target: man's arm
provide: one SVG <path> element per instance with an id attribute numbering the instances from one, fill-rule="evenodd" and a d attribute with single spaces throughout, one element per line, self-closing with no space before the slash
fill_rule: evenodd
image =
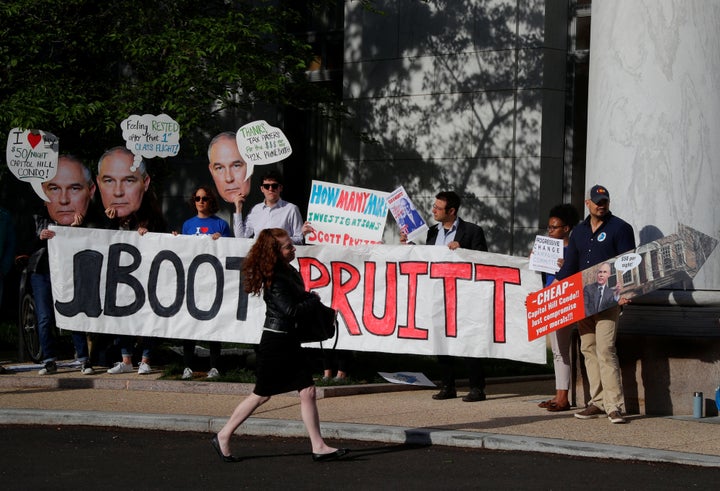
<path id="1" fill-rule="evenodd" d="M 295 205 L 291 203 L 287 204 L 291 207 L 291 211 L 288 215 L 288 226 L 291 230 L 288 230 L 290 237 L 294 244 L 298 245 L 302 245 L 304 242 L 304 237 L 302 232 L 303 226 L 303 221 L 300 214 L 299 208 Z"/>

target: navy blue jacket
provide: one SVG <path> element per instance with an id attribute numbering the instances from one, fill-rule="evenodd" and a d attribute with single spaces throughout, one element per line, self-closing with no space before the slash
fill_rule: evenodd
<path id="1" fill-rule="evenodd" d="M 564 257 L 564 264 L 556 275 L 556 279 L 561 280 L 573 274 L 636 248 L 633 227 L 623 220 L 608 212 L 599 228 L 593 233 L 590 224 L 590 216 L 573 228 Z"/>
<path id="2" fill-rule="evenodd" d="M 483 229 L 477 225 L 458 218 L 458 224 L 454 240 L 458 242 L 461 248 L 482 251 L 488 251 Z M 426 242 L 427 245 L 434 245 L 441 225 L 436 224 L 428 230 Z"/>

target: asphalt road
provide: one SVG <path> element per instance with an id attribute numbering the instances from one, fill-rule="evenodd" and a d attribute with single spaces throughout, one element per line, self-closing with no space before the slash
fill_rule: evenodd
<path id="1" fill-rule="evenodd" d="M 353 451 L 345 460 L 328 463 L 312 463 L 307 440 L 264 437 L 235 437 L 233 444 L 234 454 L 245 458 L 241 463 L 222 463 L 210 445 L 210 434 L 81 427 L 42 427 L 0 426 L 0 443 L 3 449 L 0 461 L 0 482 L 3 490 L 88 489 L 118 490 L 179 489 L 207 490 L 232 489 L 352 490 L 357 489 L 581 489 L 585 491 L 596 489 L 717 489 L 719 473 L 717 469 L 615 460 L 593 460 L 532 453 L 492 451 L 434 446 L 389 445 L 364 442 L 341 442 Z"/>

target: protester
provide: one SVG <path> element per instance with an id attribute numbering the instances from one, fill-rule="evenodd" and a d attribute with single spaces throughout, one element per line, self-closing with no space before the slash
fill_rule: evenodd
<path id="1" fill-rule="evenodd" d="M 210 236 L 214 241 L 220 237 L 231 237 L 229 223 L 215 215 L 219 209 L 217 198 L 213 190 L 208 186 L 199 186 L 193 192 L 188 202 L 190 206 L 198 214 L 184 222 L 182 229 L 182 235 Z M 196 340 L 189 339 L 183 341 L 183 358 L 185 366 L 182 377 L 183 380 L 192 379 L 193 373 L 191 367 L 196 345 Z M 221 344 L 218 340 L 208 342 L 210 354 L 210 369 L 207 374 L 206 378 L 211 379 L 217 378 L 220 374 L 218 370 L 221 352 Z"/>
<path id="2" fill-rule="evenodd" d="M 480 226 L 463 220 L 458 217 L 458 211 L 461 204 L 461 198 L 453 191 L 444 191 L 437 194 L 432 209 L 433 218 L 437 223 L 428 230 L 426 244 L 448 247 L 451 251 L 460 248 L 482 251 L 487 251 L 487 246 L 483 230 Z M 461 399 L 466 402 L 484 401 L 486 397 L 485 391 L 485 376 L 481 358 L 465 357 L 464 359 L 469 378 L 469 392 Z M 432 396 L 436 400 L 452 399 L 457 397 L 455 378 L 454 357 L 446 355 L 438 355 L 437 359 L 442 369 L 442 386 L 440 391 Z M 407 243 L 407 236 L 401 232 L 401 242 Z"/>
<path id="3" fill-rule="evenodd" d="M 571 336 L 573 325 L 554 331 L 549 334 L 552 349 L 556 389 L 555 397 L 549 400 L 541 402 L 538 406 L 552 412 L 569 410 L 571 406 L 568 397 L 571 377 L 570 350 Z M 547 231 L 551 238 L 563 240 L 564 251 L 567 247 L 572 230 L 579 220 L 579 215 L 575 207 L 570 204 L 561 204 L 552 208 L 549 213 Z M 544 286 L 549 286 L 555 279 L 555 274 L 544 274 Z M 564 260 L 558 259 L 558 267 L 563 266 Z"/>
<path id="4" fill-rule="evenodd" d="M 625 406 L 620 368 L 615 345 L 620 307 L 629 300 L 621 298 L 616 306 L 580 320 L 578 327 L 590 391 L 590 399 L 585 409 L 574 416 L 580 419 L 596 418 L 602 414 L 606 414 L 612 423 L 625 423 L 624 412 Z M 636 248 L 633 227 L 610 212 L 610 196 L 606 186 L 594 185 L 587 192 L 585 203 L 589 213 L 586 219 L 575 227 L 566 250 L 564 264 L 556 275 L 556 281 L 562 280 L 578 272 Z"/>
<path id="5" fill-rule="evenodd" d="M 80 160 L 70 155 L 61 155 L 58 159 L 57 172 L 51 180 L 42 183 L 42 188 L 49 201 L 45 203 L 47 214 L 36 216 L 36 226 L 37 238 L 28 265 L 37 321 L 37 325 L 44 366 L 38 374 L 45 375 L 57 372 L 56 340 L 54 335 L 55 319 L 47 247 L 47 241 L 55 237 L 55 232 L 47 228 L 51 224 L 78 227 L 85 223 L 89 207 L 95 188 L 90 172 Z M 89 359 L 87 336 L 85 332 L 72 331 L 72 337 L 76 359 L 81 364 L 81 372 L 86 375 L 95 373 Z"/>
<path id="6" fill-rule="evenodd" d="M 105 224 L 107 229 L 136 230 L 141 236 L 148 232 L 165 232 L 165 223 L 157 199 L 149 188 L 150 180 L 144 160 L 140 159 L 135 164 L 135 155 L 124 147 L 114 147 L 103 154 L 99 160 L 97 182 L 105 212 L 109 222 Z M 111 374 L 127 373 L 133 371 L 132 359 L 135 341 L 134 336 L 117 336 L 116 341 L 120 347 L 122 359 L 107 371 Z M 150 337 L 143 337 L 141 342 L 142 356 L 137 373 L 143 375 L 151 372 L 150 359 L 156 340 Z"/>
<path id="7" fill-rule="evenodd" d="M 263 230 L 267 228 L 281 228 L 286 230 L 295 244 L 303 244 L 305 235 L 313 231 L 308 222 L 303 223 L 300 212 L 297 206 L 280 198 L 283 188 L 282 180 L 280 174 L 275 171 L 269 171 L 263 176 L 260 187 L 264 197 L 263 201 L 253 207 L 244 221 L 242 217 L 242 208 L 245 196 L 236 198 L 236 211 L 233 215 L 235 237 L 246 238 L 256 237 Z"/>
<path id="8" fill-rule="evenodd" d="M 252 393 L 238 405 L 223 428 L 212 438 L 212 445 L 224 462 L 235 462 L 241 460 L 230 453 L 230 438 L 237 428 L 260 406 L 269 400 L 271 396 L 294 390 L 299 392 L 302 419 L 311 441 L 313 461 L 321 462 L 335 460 L 347 454 L 350 450 L 333 448 L 326 444 L 321 435 L 315 389 L 310 366 L 295 332 L 297 320 L 320 301 L 318 295 L 306 291 L 302 276 L 289 264 L 295 257 L 295 248 L 289 234 L 284 229 L 272 228 L 261 231 L 246 258 L 242 267 L 244 288 L 247 293 L 258 295 L 262 292 L 266 307 L 266 314 L 263 331 L 258 352 L 256 384 Z"/>

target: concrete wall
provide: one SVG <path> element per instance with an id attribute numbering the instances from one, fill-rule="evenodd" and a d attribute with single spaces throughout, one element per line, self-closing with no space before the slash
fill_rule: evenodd
<path id="1" fill-rule="evenodd" d="M 343 136 L 343 159 L 339 182 L 390 191 L 403 184 L 426 219 L 432 220 L 430 209 L 436 193 L 442 190 L 456 190 L 464 200 L 459 216 L 484 226 L 490 251 L 526 255 L 537 230 L 544 228 L 547 210 L 538 210 L 543 194 L 552 193 L 551 204 L 562 201 L 563 177 L 565 79 L 567 32 L 567 5 L 563 2 L 499 0 L 411 1 L 379 1 L 383 15 L 364 11 L 357 2 L 346 2 L 345 33 L 344 101 L 354 116 Z M 385 241 L 397 242 L 396 230 L 391 217 Z"/>

